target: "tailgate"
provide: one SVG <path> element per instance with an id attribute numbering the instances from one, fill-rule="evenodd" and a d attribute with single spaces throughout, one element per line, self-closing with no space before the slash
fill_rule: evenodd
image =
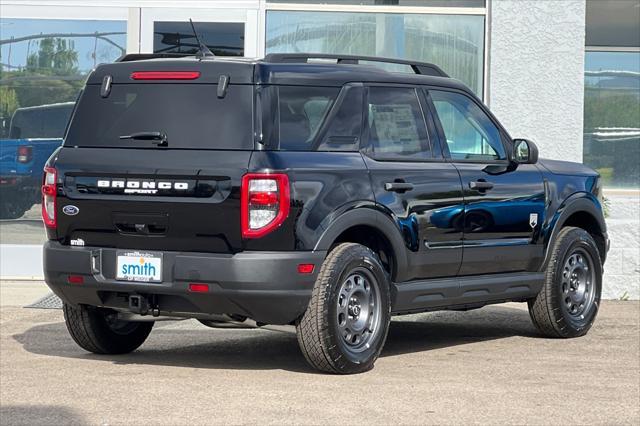
<path id="1" fill-rule="evenodd" d="M 111 75 L 105 75 L 102 84 L 88 84 L 83 91 L 71 121 L 64 145 L 55 162 L 59 181 L 63 183 L 62 193 L 58 192 L 57 215 L 58 219 L 57 238 L 66 244 L 134 249 L 233 253 L 241 249 L 240 204 L 241 176 L 246 173 L 254 143 L 253 128 L 253 86 L 246 84 L 231 84 L 219 96 L 216 84 L 210 84 L 210 74 L 217 75 L 214 63 L 206 73 L 185 71 L 197 78 L 185 80 L 175 80 L 175 75 L 183 73 L 148 70 L 143 73 L 128 73 L 137 67 L 152 67 L 156 64 L 113 64 L 99 68 L 113 74 L 115 83 L 111 84 Z M 133 76 L 138 74 L 153 75 L 140 80 Z"/>
<path id="2" fill-rule="evenodd" d="M 56 163 L 59 176 L 63 178 L 63 191 L 58 193 L 57 214 L 58 220 L 57 235 L 66 244 L 148 250 L 164 250 L 232 253 L 241 250 L 240 205 L 241 176 L 246 173 L 251 151 L 145 149 L 63 148 L 59 153 Z"/>

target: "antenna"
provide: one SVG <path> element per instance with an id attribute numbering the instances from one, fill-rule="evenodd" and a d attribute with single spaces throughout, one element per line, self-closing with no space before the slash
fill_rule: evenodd
<path id="1" fill-rule="evenodd" d="M 205 57 L 215 57 L 215 55 L 211 51 L 200 39 L 196 30 L 193 22 L 191 18 L 190 17 L 189 21 L 195 37 L 198 44 L 198 52 L 195 57 L 201 58 L 201 59 Z"/>

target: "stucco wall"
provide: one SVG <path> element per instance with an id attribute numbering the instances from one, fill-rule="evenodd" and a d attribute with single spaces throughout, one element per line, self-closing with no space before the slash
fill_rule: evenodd
<path id="1" fill-rule="evenodd" d="M 491 109 L 505 126 L 512 137 L 523 137 L 533 140 L 539 146 L 542 157 L 575 161 L 582 161 L 585 17 L 585 0 L 573 0 L 542 1 L 536 0 L 490 0 L 489 35 L 489 87 L 488 98 Z"/>

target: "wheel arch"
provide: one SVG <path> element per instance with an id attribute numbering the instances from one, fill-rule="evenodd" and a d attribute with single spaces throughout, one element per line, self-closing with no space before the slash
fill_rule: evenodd
<path id="1" fill-rule="evenodd" d="M 405 245 L 400 230 L 391 218 L 382 212 L 373 208 L 365 207 L 346 212 L 333 221 L 322 235 L 315 246 L 315 250 L 324 250 L 328 252 L 339 243 L 348 242 L 358 243 L 367 246 L 380 256 L 391 277 L 392 281 L 401 281 L 407 270 L 408 263 Z"/>
<path id="2" fill-rule="evenodd" d="M 551 230 L 549 237 L 545 239 L 545 255 L 541 270 L 545 268 L 549 260 L 552 248 L 562 227 L 571 226 L 581 228 L 588 232 L 595 240 L 603 264 L 607 256 L 608 244 L 608 239 L 606 231 L 606 225 L 602 207 L 600 203 L 592 194 L 581 193 L 572 195 L 562 203 L 551 220 L 548 226 Z"/>

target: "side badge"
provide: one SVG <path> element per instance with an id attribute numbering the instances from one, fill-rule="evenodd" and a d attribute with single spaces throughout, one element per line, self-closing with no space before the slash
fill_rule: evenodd
<path id="1" fill-rule="evenodd" d="M 65 205 L 62 210 L 64 214 L 71 216 L 74 216 L 78 214 L 79 212 L 79 208 L 73 205 Z"/>
<path id="2" fill-rule="evenodd" d="M 538 222 L 538 214 L 536 213 L 531 213 L 529 219 L 529 223 L 532 229 L 536 227 Z"/>

